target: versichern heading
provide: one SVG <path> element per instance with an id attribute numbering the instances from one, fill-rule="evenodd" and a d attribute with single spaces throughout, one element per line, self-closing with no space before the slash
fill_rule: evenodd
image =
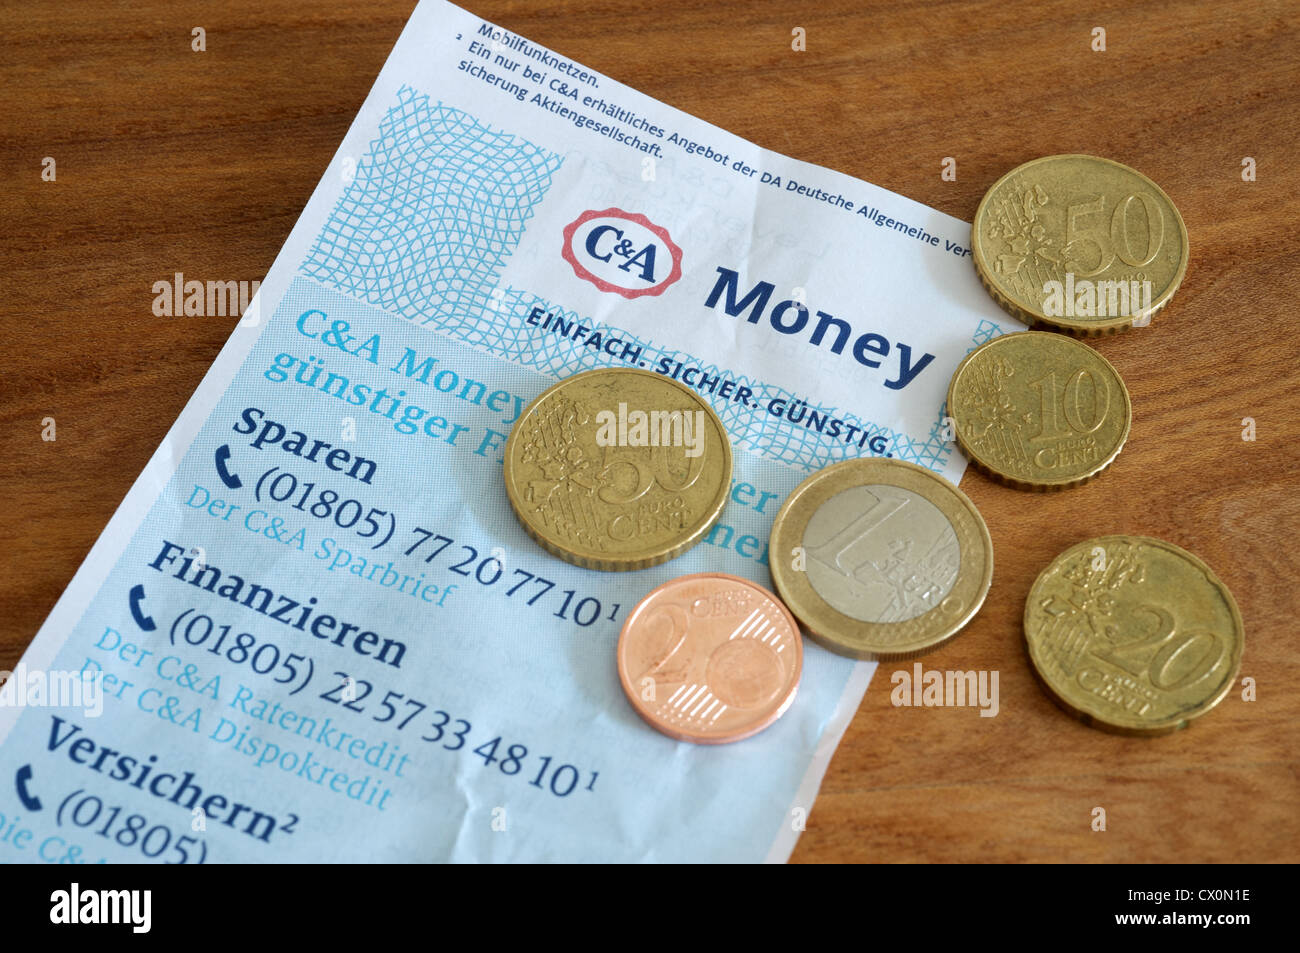
<path id="1" fill-rule="evenodd" d="M 886 389 L 901 390 L 914 380 L 934 359 L 934 354 L 925 353 L 913 363 L 913 347 L 900 342 L 891 342 L 881 335 L 870 332 L 855 335 L 851 323 L 820 310 L 816 311 L 817 322 L 812 322 L 808 305 L 797 300 L 789 299 L 775 303 L 767 314 L 767 325 L 783 335 L 809 334 L 808 343 L 815 347 L 827 346 L 833 354 L 841 355 L 847 348 L 855 361 L 868 368 L 880 368 L 888 357 L 892 370 L 883 382 Z M 739 274 L 735 271 L 719 266 L 717 270 L 719 277 L 705 301 L 705 307 L 715 308 L 725 293 L 724 311 L 732 317 L 744 317 L 748 323 L 760 325 L 776 286 L 766 281 L 758 281 L 743 297 L 739 297 Z"/>

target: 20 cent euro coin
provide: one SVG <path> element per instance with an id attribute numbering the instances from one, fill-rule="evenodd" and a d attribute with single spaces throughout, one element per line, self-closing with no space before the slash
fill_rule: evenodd
<path id="1" fill-rule="evenodd" d="M 997 337 L 975 349 L 958 365 L 949 387 L 947 406 L 958 447 L 982 472 L 1012 487 L 1034 490 L 1056 490 L 1079 485 L 1095 477 L 1117 457 L 1128 436 L 1131 422 L 1131 404 L 1127 388 L 1112 364 L 1085 343 L 1050 332 L 1021 332 Z"/>
<path id="2" fill-rule="evenodd" d="M 857 459 L 834 464 L 808 477 L 787 499 L 774 521 L 770 543 L 771 572 L 777 592 L 815 640 L 835 652 L 862 659 L 897 660 L 924 654 L 956 635 L 981 607 L 992 581 L 993 553 L 989 530 L 973 503 L 952 484 L 925 468 L 893 459 Z"/>
<path id="3" fill-rule="evenodd" d="M 596 369 L 575 375 L 548 388 L 525 409 L 506 442 L 504 472 L 508 501 L 526 532 L 546 550 L 581 567 L 610 571 L 633 570 L 663 563 L 699 543 L 723 510 L 730 487 L 732 454 L 727 434 L 713 409 L 696 393 L 667 377 L 634 368 Z"/>
<path id="4" fill-rule="evenodd" d="M 796 621 L 769 591 L 743 578 L 719 573 L 700 573 L 676 578 L 650 592 L 628 615 L 618 642 L 617 663 L 621 684 L 634 709 L 651 727 L 680 740 L 706 744 L 736 741 L 761 731 L 787 710 L 794 698 L 802 670 L 802 641 Z"/>
<path id="5" fill-rule="evenodd" d="M 1121 163 L 1089 155 L 1059 155 L 1035 159 L 1008 172 L 990 188 L 976 210 L 972 230 L 972 252 L 978 275 L 992 296 L 1005 311 L 1031 325 L 1045 325 L 1075 334 L 1096 335 L 1144 325 L 1172 299 L 1184 276 L 1188 258 L 1188 235 L 1183 220 L 1170 198 L 1149 178 Z"/>
<path id="6" fill-rule="evenodd" d="M 1216 705 L 1232 687 L 1239 671 L 1244 641 L 1243 621 L 1231 593 L 1204 562 L 1176 545 L 1154 538 L 1121 535 L 1095 538 L 1074 545 L 1054 559 L 1033 583 L 1025 608 L 1024 632 L 1034 671 L 1047 692 L 1059 705 L 1092 726 L 1124 734 L 1155 735 L 1177 731 Z"/>

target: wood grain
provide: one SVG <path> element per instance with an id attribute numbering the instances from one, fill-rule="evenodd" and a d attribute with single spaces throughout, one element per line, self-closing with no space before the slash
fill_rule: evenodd
<path id="1" fill-rule="evenodd" d="M 1126 378 L 1135 406 L 1131 439 L 1115 466 L 1092 485 L 1050 497 L 1015 493 L 969 472 L 962 485 L 986 516 L 997 549 L 994 587 L 984 611 L 961 637 L 922 662 L 928 668 L 992 669 L 1000 672 L 1000 713 L 890 706 L 890 664 L 883 665 L 833 761 L 795 861 L 1294 861 L 1300 858 L 1297 618 L 1300 402 L 1297 398 L 1300 183 L 1300 36 L 1295 3 L 1108 3 L 1085 12 L 1073 3 L 675 3 L 514 3 L 467 0 L 472 11 L 760 145 L 866 179 L 968 220 L 987 186 L 1007 168 L 1038 155 L 1079 151 L 1114 157 L 1153 177 L 1178 204 L 1191 234 L 1191 265 L 1176 301 L 1151 325 L 1096 344 Z M 147 2 L 130 5 L 33 3 L 0 12 L 3 189 L 0 193 L 0 312 L 5 333 L 0 382 L 0 667 L 12 667 L 222 345 L 233 319 L 153 317 L 151 284 L 174 273 L 248 281 L 263 277 L 406 21 L 412 3 Z M 1030 581 L 1056 553 L 1078 539 L 1117 531 L 1162 536 L 1200 554 L 1233 589 L 1248 628 L 1243 674 L 1257 680 L 1256 702 L 1235 693 L 1187 732 L 1154 741 L 1114 737 L 1083 727 L 1053 707 L 1029 675 L 1019 623 Z M 190 51 L 191 27 L 207 30 L 207 52 Z M 1242 157 L 1257 159 L 1258 182 L 1241 181 Z M 56 417 L 57 441 L 40 440 L 41 418 Z M 57 182 L 41 181 L 42 157 L 57 159 Z M 957 159 L 957 181 L 940 180 L 942 157 Z M 1107 51 L 1090 50 L 1092 27 L 1106 28 Z M 1108 831 L 1091 831 L 1093 807 L 1107 809 Z M 807 52 L 791 50 L 792 28 L 807 30 Z M 1242 441 L 1242 417 L 1255 418 L 1258 440 Z"/>

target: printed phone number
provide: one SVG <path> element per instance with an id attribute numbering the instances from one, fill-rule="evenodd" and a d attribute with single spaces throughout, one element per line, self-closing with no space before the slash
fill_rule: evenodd
<path id="1" fill-rule="evenodd" d="M 316 520 L 353 533 L 364 542 L 376 538 L 371 551 L 388 545 L 397 535 L 402 557 L 415 557 L 430 567 L 443 556 L 442 567 L 485 588 L 497 588 L 507 599 L 516 597 L 530 608 L 553 609 L 552 616 L 587 628 L 601 619 L 617 622 L 622 603 L 605 607 L 599 598 L 571 589 L 556 590 L 556 582 L 523 568 L 506 571 L 504 550 L 497 548 L 485 554 L 477 547 L 417 525 L 403 532 L 393 511 L 364 506 L 363 502 L 299 479 L 288 471 L 273 466 L 260 477 L 253 493 L 259 502 L 266 496 Z M 322 538 L 312 554 L 331 572 L 343 571 L 392 590 L 440 606 L 454 587 L 440 587 L 396 568 L 394 564 L 358 554 L 330 536 Z M 291 525 L 291 520 L 263 508 L 246 511 L 241 522 L 245 530 L 303 552 L 309 539 L 304 526 Z M 243 507 L 213 495 L 208 488 L 196 483 L 186 504 L 226 523 Z"/>

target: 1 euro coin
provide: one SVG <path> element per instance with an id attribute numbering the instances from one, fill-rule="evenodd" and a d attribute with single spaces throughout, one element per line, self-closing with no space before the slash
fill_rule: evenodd
<path id="1" fill-rule="evenodd" d="M 829 466 L 804 480 L 787 499 L 775 519 L 770 540 L 771 571 L 777 592 L 815 640 L 836 653 L 863 659 L 900 660 L 926 653 L 955 636 L 980 608 L 990 587 L 993 567 L 992 543 L 986 524 L 972 502 L 952 484 L 925 468 L 894 459 L 854 459 Z"/>

